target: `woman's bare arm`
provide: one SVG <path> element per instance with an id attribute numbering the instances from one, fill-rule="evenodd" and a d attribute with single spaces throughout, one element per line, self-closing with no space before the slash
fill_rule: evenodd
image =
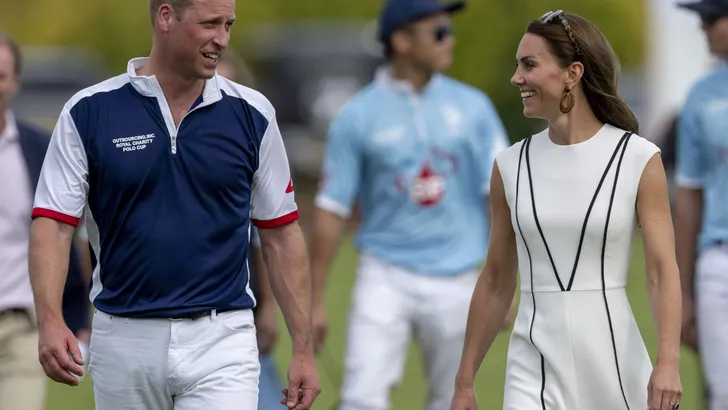
<path id="1" fill-rule="evenodd" d="M 506 200 L 502 179 L 496 164 L 494 167 L 491 182 L 491 221 L 490 243 L 485 264 L 474 290 L 471 302 L 462 357 L 456 382 L 459 388 L 472 388 L 478 369 L 501 327 L 513 299 L 517 283 L 517 252 L 515 235 L 511 222 L 510 209 Z"/>
<path id="2" fill-rule="evenodd" d="M 674 234 L 665 171 L 660 157 L 657 153 L 648 162 L 643 172 L 639 185 L 637 197 L 637 211 L 644 241 L 647 285 L 652 309 L 659 335 L 659 344 L 657 362 L 675 364 L 679 363 L 679 354 L 682 311 L 680 276 L 676 260 Z"/>

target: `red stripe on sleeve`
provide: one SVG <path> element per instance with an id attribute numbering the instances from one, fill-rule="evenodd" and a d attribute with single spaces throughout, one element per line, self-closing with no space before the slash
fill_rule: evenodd
<path id="1" fill-rule="evenodd" d="M 299 217 L 299 213 L 297 209 L 295 211 L 280 217 L 270 220 L 257 220 L 253 219 L 252 221 L 255 227 L 262 229 L 270 229 L 279 227 L 290 223 L 296 221 Z"/>
<path id="2" fill-rule="evenodd" d="M 34 219 L 38 217 L 44 217 L 52 219 L 77 227 L 80 221 L 80 218 L 73 217 L 59 212 L 47 209 L 41 208 L 34 208 L 31 215 L 31 218 Z"/>

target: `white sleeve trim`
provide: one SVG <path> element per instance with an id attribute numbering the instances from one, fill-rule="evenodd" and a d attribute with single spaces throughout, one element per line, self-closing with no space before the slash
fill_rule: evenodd
<path id="1" fill-rule="evenodd" d="M 320 195 L 315 198 L 315 206 L 321 209 L 335 214 L 343 218 L 347 218 L 351 215 L 351 211 L 349 208 L 330 198 L 322 195 Z"/>
<path id="2" fill-rule="evenodd" d="M 253 220 L 272 222 L 262 224 L 273 227 L 290 222 L 298 218 L 297 207 L 290 170 L 289 162 L 285 148 L 275 116 L 272 116 L 261 142 L 259 153 L 259 160 L 260 164 L 254 175 L 253 181 L 251 205 L 251 216 Z M 265 227 L 258 224 L 257 227 Z"/>
<path id="3" fill-rule="evenodd" d="M 88 175 L 88 168 L 87 155 L 79 132 L 69 109 L 65 106 L 61 111 L 52 136 L 45 156 L 34 199 L 33 217 L 41 216 L 59 220 L 77 226 L 87 202 L 87 197 L 89 186 L 87 179 Z"/>

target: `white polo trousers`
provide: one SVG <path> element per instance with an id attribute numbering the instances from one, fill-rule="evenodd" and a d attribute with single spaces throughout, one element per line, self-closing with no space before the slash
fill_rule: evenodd
<path id="1" fill-rule="evenodd" d="M 710 410 L 728 410 L 728 246 L 717 246 L 701 252 L 696 265 L 696 308 L 699 348 L 706 379 L 710 392 Z"/>
<path id="2" fill-rule="evenodd" d="M 89 374 L 93 382 L 96 410 L 257 410 L 258 384 L 260 370 L 253 314 L 249 309 L 220 313 L 197 319 L 132 319 L 115 317 L 99 311 L 94 312 L 90 350 Z"/>
<path id="3" fill-rule="evenodd" d="M 370 256 L 361 255 L 356 282 L 354 289 L 349 320 L 345 359 L 345 378 L 339 410 L 385 410 L 390 408 L 389 390 L 401 380 L 407 355 L 407 348 L 413 335 L 422 350 L 422 358 L 428 383 L 427 410 L 447 410 L 453 397 L 456 376 L 462 352 L 470 302 L 478 276 L 477 270 L 454 277 L 429 277 L 387 264 Z"/>

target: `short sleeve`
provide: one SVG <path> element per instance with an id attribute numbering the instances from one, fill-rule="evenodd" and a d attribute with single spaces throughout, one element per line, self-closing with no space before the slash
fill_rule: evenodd
<path id="1" fill-rule="evenodd" d="M 259 165 L 254 176 L 252 189 L 251 208 L 251 216 L 253 224 L 260 229 L 267 229 L 279 227 L 295 221 L 299 216 L 294 196 L 293 182 L 291 176 L 290 167 L 282 137 L 274 114 L 272 115 L 265 133 L 262 139 L 259 154 Z"/>
<path id="2" fill-rule="evenodd" d="M 486 96 L 484 99 L 484 106 L 479 112 L 476 121 L 476 129 L 473 152 L 475 156 L 474 162 L 477 167 L 477 172 L 481 189 L 484 194 L 489 194 L 490 190 L 490 181 L 495 160 L 498 154 L 507 148 L 511 145 L 500 117 L 490 99 Z"/>
<path id="3" fill-rule="evenodd" d="M 688 188 L 698 188 L 702 187 L 706 171 L 706 162 L 701 142 L 702 134 L 695 105 L 688 102 L 681 113 L 678 119 L 677 129 L 676 166 L 676 182 L 678 186 Z"/>
<path id="4" fill-rule="evenodd" d="M 360 147 L 360 138 L 354 114 L 350 109 L 345 109 L 335 118 L 330 127 L 328 135 L 324 158 L 322 178 L 315 201 L 316 206 L 345 218 L 349 216 L 360 184 L 362 155 Z"/>
<path id="5" fill-rule="evenodd" d="M 87 200 L 88 188 L 88 163 L 85 149 L 69 108 L 64 107 L 55 126 L 43 164 L 35 195 L 32 218 L 45 217 L 75 226 L 79 224 Z"/>
<path id="6" fill-rule="evenodd" d="M 661 150 L 659 146 L 643 137 L 633 134 L 627 142 L 627 150 L 631 150 L 633 145 L 637 146 L 638 149 L 637 153 L 634 157 L 634 164 L 635 174 L 638 184 L 648 163 L 656 155 L 661 155 Z"/>

